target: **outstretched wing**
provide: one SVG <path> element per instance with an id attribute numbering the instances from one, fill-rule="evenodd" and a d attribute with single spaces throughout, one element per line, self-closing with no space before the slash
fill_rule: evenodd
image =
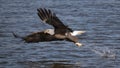
<path id="1" fill-rule="evenodd" d="M 48 24 L 53 26 L 55 29 L 58 29 L 61 28 L 59 29 L 63 28 L 61 29 L 66 28 L 68 27 L 64 25 L 58 18 L 55 14 L 56 13 L 52 13 L 51 10 L 47 9 L 43 8 L 45 9 L 40 8 L 38 10 L 37 8 L 38 14 L 38 15 L 42 21 L 43 21 Z"/>

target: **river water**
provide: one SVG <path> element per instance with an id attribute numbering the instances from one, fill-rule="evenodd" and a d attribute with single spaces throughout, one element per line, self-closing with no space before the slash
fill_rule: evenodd
<path id="1" fill-rule="evenodd" d="M 120 68 L 120 0 L 0 0 L 0 68 Z M 48 8 L 55 12 L 62 22 L 70 27 L 75 30 L 83 30 L 87 32 L 85 33 L 80 36 L 78 36 L 80 42 L 85 46 L 79 47 L 75 46 L 73 43 L 65 41 L 40 42 L 38 43 L 26 43 L 20 39 L 16 38 L 13 37 L 12 32 L 14 32 L 18 34 L 18 35 L 25 36 L 33 32 L 41 31 L 48 28 L 54 28 L 42 22 L 37 15 L 37 8 Z"/>

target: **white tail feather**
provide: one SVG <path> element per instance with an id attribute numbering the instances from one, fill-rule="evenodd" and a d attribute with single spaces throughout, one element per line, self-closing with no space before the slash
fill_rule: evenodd
<path id="1" fill-rule="evenodd" d="M 73 36 L 80 35 L 86 32 L 87 31 L 74 31 L 70 34 Z"/>

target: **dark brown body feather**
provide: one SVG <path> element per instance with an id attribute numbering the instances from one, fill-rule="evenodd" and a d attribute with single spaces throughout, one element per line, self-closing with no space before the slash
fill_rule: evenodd
<path id="1" fill-rule="evenodd" d="M 14 37 L 23 39 L 25 42 L 30 43 L 43 42 L 52 41 L 59 40 L 57 39 L 52 35 L 42 32 L 35 32 L 37 33 L 33 33 L 24 37 L 21 37 L 17 35 L 14 33 L 13 32 Z"/>

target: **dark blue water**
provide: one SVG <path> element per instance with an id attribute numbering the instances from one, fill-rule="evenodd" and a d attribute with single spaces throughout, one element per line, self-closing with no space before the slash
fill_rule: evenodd
<path id="1" fill-rule="evenodd" d="M 0 0 L 0 68 L 119 68 L 120 66 L 120 0 L 68 0 L 19 0 Z M 13 37 L 12 32 L 15 32 L 20 35 L 23 36 L 30 34 L 30 33 L 40 31 L 48 28 L 52 28 L 51 26 L 41 23 L 42 22 L 37 15 L 37 8 L 42 8 L 40 7 L 48 8 L 55 12 L 60 19 L 67 25 L 75 30 L 84 30 L 87 32 L 86 33 L 80 36 L 78 36 L 80 40 L 79 41 L 85 46 L 79 47 L 75 46 L 73 43 L 65 41 L 39 42 L 41 43 L 25 43 L 19 39 Z"/>

